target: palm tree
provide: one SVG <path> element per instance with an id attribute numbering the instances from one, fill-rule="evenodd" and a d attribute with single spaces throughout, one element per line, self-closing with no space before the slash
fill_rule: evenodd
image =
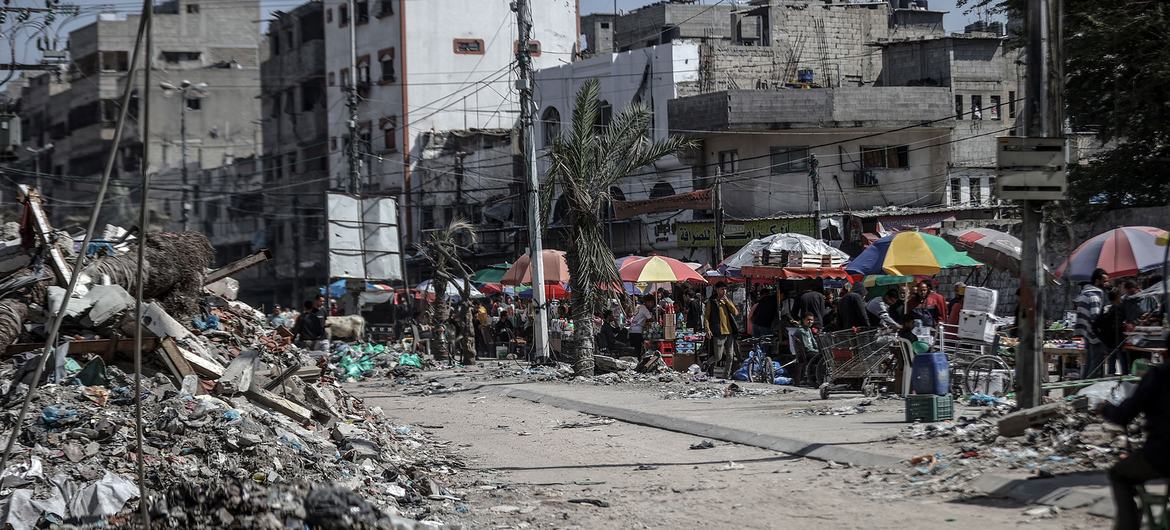
<path id="1" fill-rule="evenodd" d="M 556 188 L 560 189 L 566 205 L 569 233 L 566 257 L 570 274 L 572 316 L 575 325 L 576 371 L 581 376 L 592 376 L 594 372 L 594 315 L 604 300 L 604 286 L 620 286 L 613 254 L 603 236 L 602 213 L 609 203 L 609 191 L 612 185 L 636 171 L 691 145 L 690 141 L 674 136 L 655 142 L 650 134 L 652 110 L 639 103 L 632 104 L 615 116 L 608 126 L 599 126 L 599 82 L 592 78 L 577 93 L 570 129 L 553 140 L 549 156 L 551 165 L 544 187 L 543 209 L 546 213 Z"/>
<path id="2" fill-rule="evenodd" d="M 462 300 L 470 302 L 471 271 L 460 258 L 460 252 L 470 252 L 477 241 L 477 235 L 472 224 L 462 219 L 453 219 L 447 227 L 432 232 L 420 248 L 423 255 L 431 265 L 433 273 L 431 286 L 436 295 L 436 302 L 431 308 L 431 315 L 438 339 L 435 354 L 437 359 L 449 358 L 451 335 L 448 331 L 451 317 L 451 304 L 446 294 L 448 285 L 454 280 L 461 280 L 462 285 L 458 287 Z M 465 330 L 474 330 L 471 311 L 464 311 L 464 315 L 458 315 L 463 321 L 460 327 Z M 457 343 L 466 360 L 468 348 L 466 344 L 468 337 L 462 337 L 462 342 Z M 467 237 L 467 244 L 460 243 L 460 236 L 464 232 Z M 470 351 L 474 353 L 474 335 L 470 334 L 471 342 Z"/>

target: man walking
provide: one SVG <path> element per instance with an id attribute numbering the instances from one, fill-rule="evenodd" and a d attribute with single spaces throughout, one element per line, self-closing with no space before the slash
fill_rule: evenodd
<path id="1" fill-rule="evenodd" d="M 728 363 L 734 362 L 734 356 L 735 338 L 738 331 L 734 318 L 740 314 L 735 305 L 727 296 L 727 283 L 721 281 L 715 284 L 714 291 L 706 306 L 705 317 L 705 330 L 711 342 L 712 350 L 712 358 L 708 363 L 707 371 L 713 374 L 714 369 L 725 356 Z"/>
<path id="2" fill-rule="evenodd" d="M 864 286 L 859 283 L 857 284 L 847 284 L 843 289 L 846 293 L 841 298 L 838 305 L 838 322 L 841 329 L 845 330 L 868 327 L 868 320 L 866 303 L 864 299 L 865 290 Z"/>
<path id="3" fill-rule="evenodd" d="M 1090 283 L 1083 284 L 1080 295 L 1074 300 L 1077 317 L 1073 335 L 1083 337 L 1086 348 L 1086 355 L 1081 371 L 1082 379 L 1094 378 L 1100 376 L 1105 354 L 1103 343 L 1094 330 L 1094 322 L 1103 312 L 1105 301 L 1104 288 L 1108 285 L 1109 275 L 1102 269 L 1098 268 L 1092 274 Z"/>

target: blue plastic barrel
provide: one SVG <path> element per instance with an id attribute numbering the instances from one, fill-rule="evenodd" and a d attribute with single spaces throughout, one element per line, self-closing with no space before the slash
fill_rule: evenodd
<path id="1" fill-rule="evenodd" d="M 948 395 L 950 386 L 949 375 L 949 363 L 945 353 L 939 352 L 931 352 L 916 355 L 912 362 L 912 375 L 911 388 L 914 393 L 922 395 L 930 394 L 941 395 Z"/>

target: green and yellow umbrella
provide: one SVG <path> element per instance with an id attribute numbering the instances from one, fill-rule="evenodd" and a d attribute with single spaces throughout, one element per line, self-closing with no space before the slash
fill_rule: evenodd
<path id="1" fill-rule="evenodd" d="M 877 240 L 847 265 L 845 270 L 852 274 L 884 274 L 905 276 L 922 275 L 933 275 L 946 268 L 970 266 L 982 266 L 980 262 L 971 258 L 964 252 L 957 251 L 951 244 L 939 237 L 918 232 L 902 232 Z"/>

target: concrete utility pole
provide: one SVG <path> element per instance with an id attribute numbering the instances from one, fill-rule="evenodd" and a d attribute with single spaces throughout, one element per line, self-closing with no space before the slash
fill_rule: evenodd
<path id="1" fill-rule="evenodd" d="M 821 206 L 819 193 L 820 181 L 818 170 L 818 162 L 815 156 L 810 154 L 809 159 L 809 172 L 812 190 L 813 206 L 813 211 L 814 215 L 813 222 L 813 229 L 812 238 L 821 239 L 820 223 L 821 219 Z"/>
<path id="2" fill-rule="evenodd" d="M 1029 0 L 1026 20 L 1028 39 L 1026 62 L 1027 67 L 1024 136 L 1030 138 L 1059 138 L 1063 136 L 1063 114 L 1062 0 Z M 1042 260 L 1044 241 L 1042 209 L 1046 201 L 1026 200 L 1021 202 L 1023 221 L 1019 311 L 1020 342 L 1017 351 L 1017 376 L 1020 388 L 1017 401 L 1023 409 L 1040 405 L 1042 401 L 1041 379 L 1046 370 L 1042 353 L 1044 308 L 1044 301 L 1041 291 L 1044 282 Z"/>
<path id="3" fill-rule="evenodd" d="M 360 163 L 357 146 L 358 140 L 358 102 L 356 40 L 356 32 L 357 14 L 354 0 L 347 0 L 349 51 L 350 64 L 349 69 L 348 89 L 346 95 L 346 103 L 349 113 L 348 127 L 349 137 L 346 152 L 348 163 L 348 189 L 350 193 L 357 194 L 361 193 L 360 178 Z"/>
<path id="4" fill-rule="evenodd" d="M 724 260 L 724 249 L 723 245 L 724 233 L 724 215 L 722 203 L 721 183 L 722 177 L 721 168 L 718 168 L 714 186 L 713 209 L 715 218 L 714 223 L 715 235 L 714 262 L 716 266 Z"/>
<path id="5" fill-rule="evenodd" d="M 539 182 L 537 174 L 534 126 L 535 105 L 533 101 L 533 85 L 534 79 L 532 59 L 528 44 L 531 40 L 532 30 L 531 10 L 528 0 L 517 0 L 514 4 L 519 31 L 517 57 L 519 76 L 516 85 L 519 92 L 520 108 L 520 123 L 523 133 L 524 165 L 528 186 L 529 203 L 528 212 L 530 246 L 529 250 L 533 299 L 536 306 L 536 314 L 534 320 L 534 335 L 533 352 L 536 359 L 549 357 L 547 311 L 542 252 L 542 233 L 539 197 Z"/>
<path id="6" fill-rule="evenodd" d="M 189 180 L 188 163 L 188 154 L 186 116 L 189 101 L 201 99 L 207 95 L 207 83 L 192 84 L 189 80 L 183 80 L 178 87 L 168 82 L 160 82 L 159 86 L 167 93 L 177 92 L 180 97 L 180 133 L 181 165 L 180 169 L 181 181 L 181 219 L 182 231 L 190 230 L 190 213 L 192 209 L 192 204 L 190 198 L 192 192 Z"/>

